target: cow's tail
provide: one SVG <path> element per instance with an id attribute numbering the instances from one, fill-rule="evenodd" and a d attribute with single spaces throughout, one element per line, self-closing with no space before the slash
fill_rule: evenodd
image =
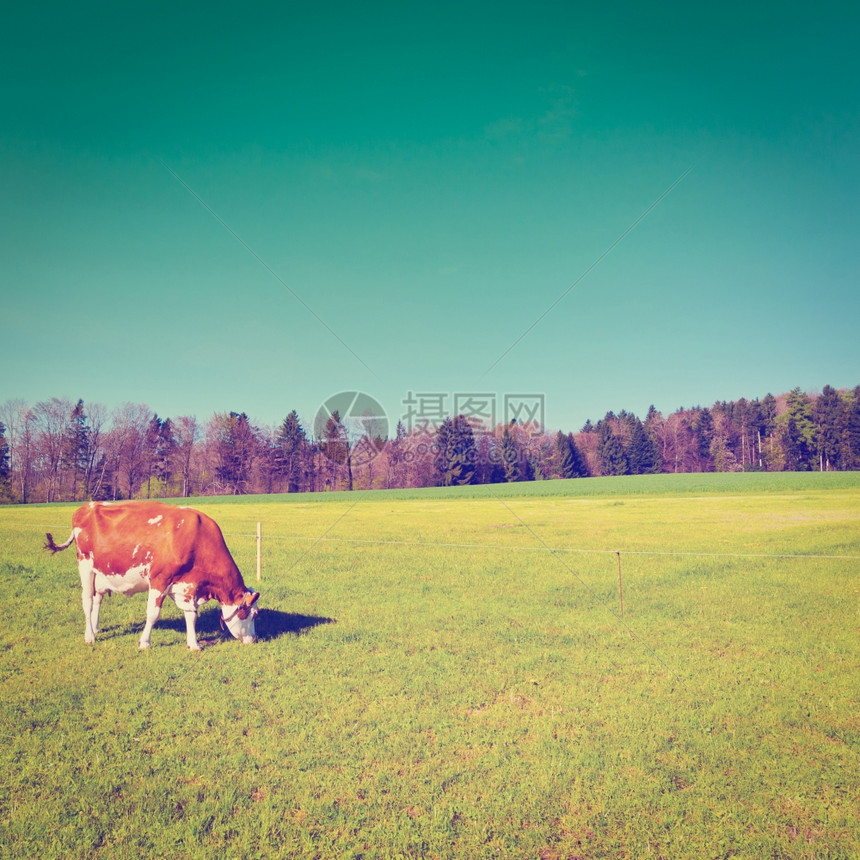
<path id="1" fill-rule="evenodd" d="M 44 548 L 45 550 L 49 550 L 54 553 L 67 549 L 73 542 L 75 537 L 74 529 L 68 540 L 64 543 L 59 545 L 55 544 L 53 537 L 51 533 L 46 533 L 46 542 Z"/>

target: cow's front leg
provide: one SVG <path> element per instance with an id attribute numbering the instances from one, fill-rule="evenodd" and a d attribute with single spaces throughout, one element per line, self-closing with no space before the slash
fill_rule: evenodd
<path id="1" fill-rule="evenodd" d="M 159 617 L 164 597 L 162 593 L 151 588 L 148 593 L 146 623 L 139 641 L 139 648 L 144 649 L 150 647 L 150 641 L 152 629 Z"/>
<path id="2" fill-rule="evenodd" d="M 196 632 L 197 608 L 197 601 L 193 586 L 186 584 L 180 584 L 170 587 L 166 593 L 170 595 L 179 609 L 183 612 L 186 624 L 186 630 L 187 646 L 190 650 L 199 651 Z"/>
<path id="3" fill-rule="evenodd" d="M 194 609 L 183 608 L 186 624 L 187 645 L 190 650 L 201 650 L 197 641 L 196 628 L 197 611 Z"/>

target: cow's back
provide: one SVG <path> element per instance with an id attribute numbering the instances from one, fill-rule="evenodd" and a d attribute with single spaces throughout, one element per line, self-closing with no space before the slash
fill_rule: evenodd
<path id="1" fill-rule="evenodd" d="M 180 581 L 192 584 L 200 599 L 214 598 L 227 603 L 244 593 L 244 583 L 224 541 L 220 528 L 209 516 L 191 508 L 156 502 L 91 503 L 83 506 L 73 516 L 79 558 L 91 558 L 96 569 L 107 575 L 122 575 L 129 571 L 144 568 L 152 586 L 163 592 L 171 585 Z"/>
<path id="2" fill-rule="evenodd" d="M 131 502 L 109 503 L 86 504 L 76 512 L 73 521 L 79 558 L 92 558 L 97 569 L 105 573 L 120 573 L 144 564 L 148 565 L 152 575 L 164 572 L 171 573 L 173 569 L 187 564 L 199 527 L 197 512 L 188 511 L 186 516 L 175 517 L 172 506 L 157 503 Z"/>

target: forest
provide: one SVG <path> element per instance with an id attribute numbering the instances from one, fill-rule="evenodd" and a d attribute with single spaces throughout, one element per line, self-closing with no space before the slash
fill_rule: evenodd
<path id="1" fill-rule="evenodd" d="M 257 425 L 243 412 L 216 412 L 204 423 L 191 414 L 162 419 L 144 404 L 127 403 L 110 411 L 100 404 L 54 397 L 31 405 L 17 398 L 0 404 L 0 503 L 21 503 L 266 493 L 284 493 L 403 488 L 668 472 L 860 470 L 860 387 L 839 390 L 826 384 L 819 394 L 795 388 L 786 394 L 679 409 L 666 416 L 651 406 L 644 419 L 623 410 L 586 423 L 578 432 L 549 432 L 535 424 L 511 422 L 490 427 L 462 414 L 408 432 L 399 422 L 393 435 L 372 437 L 361 429 L 375 423 L 343 419 L 334 411 L 317 434 L 306 429 L 293 409 L 278 426 Z"/>

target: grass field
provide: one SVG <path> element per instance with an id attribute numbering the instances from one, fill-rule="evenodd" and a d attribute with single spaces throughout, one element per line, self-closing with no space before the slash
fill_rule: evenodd
<path id="1" fill-rule="evenodd" d="M 860 474 L 660 476 L 389 493 L 194 500 L 218 520 L 248 583 L 262 591 L 257 646 L 222 639 L 213 603 L 200 615 L 201 653 L 186 651 L 182 615 L 167 602 L 147 653 L 136 649 L 146 598 L 109 598 L 96 646 L 84 645 L 79 583 L 72 552 L 51 556 L 41 550 L 45 530 L 66 539 L 73 505 L 0 508 L 0 598 L 6 610 L 0 633 L 0 856 L 14 858 L 434 858 L 857 858 L 860 854 Z M 263 582 L 255 583 L 255 522 L 263 522 Z M 624 608 L 620 616 L 617 550 L 621 556 Z"/>

